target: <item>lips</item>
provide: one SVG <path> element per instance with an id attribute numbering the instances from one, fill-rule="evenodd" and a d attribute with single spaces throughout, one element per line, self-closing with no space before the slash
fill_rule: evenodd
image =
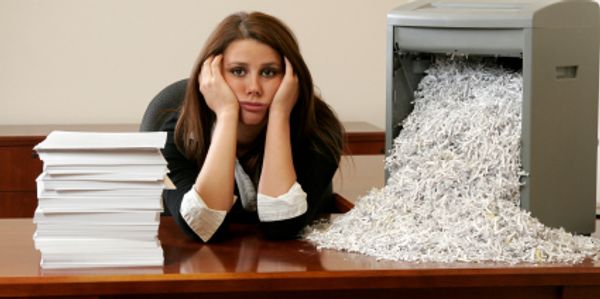
<path id="1" fill-rule="evenodd" d="M 260 112 L 266 110 L 268 106 L 264 104 L 251 102 L 239 102 L 240 106 L 243 110 L 251 112 Z"/>

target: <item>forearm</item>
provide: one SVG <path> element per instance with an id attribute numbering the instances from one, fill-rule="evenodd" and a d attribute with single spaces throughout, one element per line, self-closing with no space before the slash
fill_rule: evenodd
<path id="1" fill-rule="evenodd" d="M 233 113 L 220 116 L 217 120 L 213 133 L 212 141 L 202 168 L 196 180 L 195 188 L 197 192 L 209 208 L 217 210 L 228 211 L 233 204 L 234 182 L 234 172 L 236 153 L 237 115 Z"/>
<path id="2" fill-rule="evenodd" d="M 265 150 L 261 175 L 258 188 L 259 193 L 273 197 L 276 197 L 287 192 L 297 179 L 293 163 L 290 135 L 289 115 L 274 113 L 269 114 L 265 144 Z"/>

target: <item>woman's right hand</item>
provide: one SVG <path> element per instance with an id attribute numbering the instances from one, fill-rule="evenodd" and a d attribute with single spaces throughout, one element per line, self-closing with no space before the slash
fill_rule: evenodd
<path id="1" fill-rule="evenodd" d="M 218 118 L 224 115 L 233 115 L 237 116 L 239 113 L 239 104 L 233 92 L 224 79 L 221 72 L 221 67 L 223 56 L 222 54 L 215 56 L 211 56 L 204 61 L 202 67 L 198 80 L 200 88 L 200 91 L 204 97 L 207 104 L 211 110 L 215 113 Z"/>

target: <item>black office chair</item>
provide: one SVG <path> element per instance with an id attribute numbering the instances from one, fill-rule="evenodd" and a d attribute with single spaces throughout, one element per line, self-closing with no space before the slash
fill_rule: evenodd
<path id="1" fill-rule="evenodd" d="M 163 123 L 173 113 L 179 108 L 184 99 L 188 79 L 184 79 L 173 83 L 166 87 L 154 97 L 148 106 L 143 116 L 140 126 L 139 131 L 143 132 L 152 131 L 158 131 Z"/>

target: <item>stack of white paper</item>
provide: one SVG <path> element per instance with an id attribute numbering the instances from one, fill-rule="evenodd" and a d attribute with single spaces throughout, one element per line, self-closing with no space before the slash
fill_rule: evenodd
<path id="1" fill-rule="evenodd" d="M 41 251 L 41 268 L 57 268 L 107 267 L 130 266 L 159 266 L 163 264 L 163 252 L 157 237 L 160 215 L 163 210 L 161 196 L 163 188 L 172 186 L 166 177 L 167 164 L 160 151 L 166 140 L 166 132 L 122 133 L 100 133 L 55 131 L 34 148 L 44 163 L 43 173 L 37 178 L 38 206 L 33 219 L 38 226 L 34 235 L 35 247 Z"/>

